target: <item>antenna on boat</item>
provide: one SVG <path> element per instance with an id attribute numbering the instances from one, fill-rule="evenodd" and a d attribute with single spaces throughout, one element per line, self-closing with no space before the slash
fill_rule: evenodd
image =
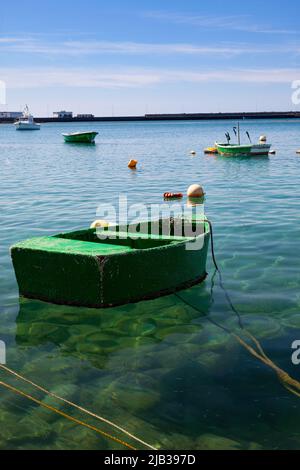
<path id="1" fill-rule="evenodd" d="M 251 144 L 252 142 L 250 135 L 248 131 L 246 131 L 246 135 L 247 135 L 250 142 Z"/>
<path id="2" fill-rule="evenodd" d="M 23 114 L 25 117 L 29 115 L 29 108 L 27 104 L 26 103 L 24 110 L 23 109 Z"/>
<path id="3" fill-rule="evenodd" d="M 240 125 L 238 121 L 238 126 L 237 127 L 238 131 L 237 129 L 238 137 L 238 144 L 239 146 L 241 142 L 240 139 Z"/>

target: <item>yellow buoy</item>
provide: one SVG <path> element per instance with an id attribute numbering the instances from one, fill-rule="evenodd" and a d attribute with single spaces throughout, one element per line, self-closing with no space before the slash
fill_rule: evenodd
<path id="1" fill-rule="evenodd" d="M 207 154 L 217 154 L 218 152 L 217 148 L 215 147 L 209 147 L 205 149 L 204 148 L 204 153 Z"/>
<path id="2" fill-rule="evenodd" d="M 96 220 L 91 224 L 90 228 L 92 229 L 99 228 L 104 228 L 109 227 L 110 223 L 104 220 Z"/>
<path id="3" fill-rule="evenodd" d="M 132 159 L 128 162 L 128 168 L 132 169 L 136 169 L 136 167 L 138 163 L 138 162 L 139 161 Z"/>

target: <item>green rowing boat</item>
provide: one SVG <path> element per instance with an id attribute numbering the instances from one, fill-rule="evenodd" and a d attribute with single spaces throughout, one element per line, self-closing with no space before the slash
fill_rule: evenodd
<path id="1" fill-rule="evenodd" d="M 78 133 L 62 134 L 66 143 L 94 143 L 95 139 L 98 134 L 98 132 L 76 132 Z"/>
<path id="2" fill-rule="evenodd" d="M 252 154 L 252 144 L 248 145 L 238 145 L 222 144 L 216 143 L 216 147 L 218 152 L 218 154 L 225 156 L 251 156 Z"/>
<path id="3" fill-rule="evenodd" d="M 196 220 L 175 219 L 171 218 L 129 226 L 119 226 L 85 230 L 46 237 L 33 238 L 17 244 L 11 248 L 11 255 L 19 287 L 20 295 L 53 303 L 92 307 L 109 307 L 165 295 L 201 282 L 206 278 L 206 263 L 210 232 L 208 219 Z M 188 236 L 177 235 L 180 228 Z M 169 235 L 165 235 L 166 222 L 168 223 Z"/>

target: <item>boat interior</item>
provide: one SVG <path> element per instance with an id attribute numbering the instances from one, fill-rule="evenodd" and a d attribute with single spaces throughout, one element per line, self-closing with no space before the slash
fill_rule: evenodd
<path id="1" fill-rule="evenodd" d="M 159 221 L 141 222 L 135 224 L 111 226 L 103 228 L 90 229 L 56 235 L 55 238 L 58 238 L 84 242 L 108 245 L 116 245 L 122 247 L 126 247 L 130 249 L 147 249 L 170 245 L 176 243 L 192 240 L 208 231 L 207 223 L 200 221 L 189 221 L 181 219 L 176 219 L 160 219 Z"/>

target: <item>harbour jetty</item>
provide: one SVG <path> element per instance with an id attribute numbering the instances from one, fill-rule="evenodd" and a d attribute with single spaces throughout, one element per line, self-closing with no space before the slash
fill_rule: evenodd
<path id="1" fill-rule="evenodd" d="M 232 113 L 190 113 L 168 114 L 147 114 L 140 116 L 106 116 L 98 117 L 90 114 L 86 115 L 69 116 L 59 117 L 58 115 L 53 117 L 39 117 L 38 119 L 39 123 L 76 122 L 115 122 L 126 121 L 167 121 L 210 120 L 245 120 L 268 119 L 300 119 L 300 111 L 288 111 L 286 112 L 254 112 Z M 3 117 L 0 116 L 0 123 L 13 123 L 16 118 L 7 116 Z"/>

